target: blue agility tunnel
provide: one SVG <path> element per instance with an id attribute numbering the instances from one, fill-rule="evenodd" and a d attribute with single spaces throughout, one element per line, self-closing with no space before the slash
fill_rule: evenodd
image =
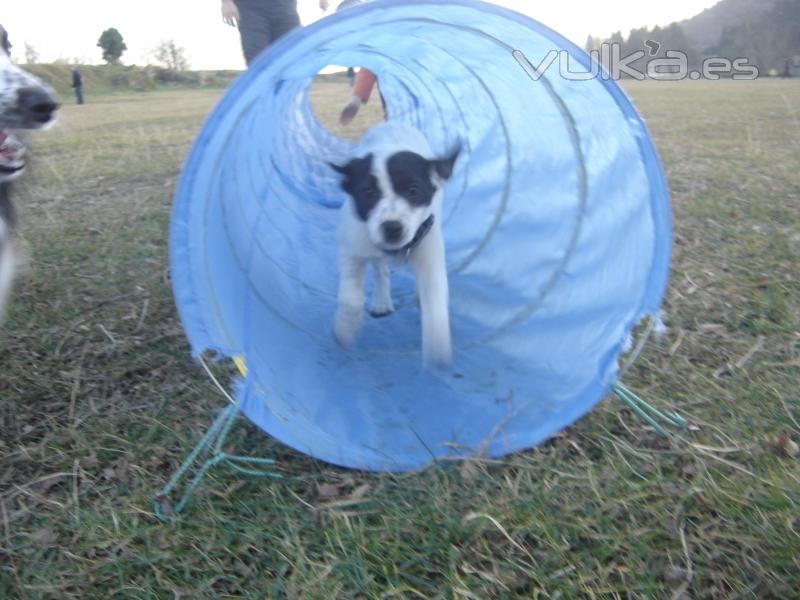
<path id="1" fill-rule="evenodd" d="M 554 50 L 569 58 L 571 71 L 591 71 L 591 58 L 570 42 L 527 16 L 473 0 L 377 0 L 336 14 L 287 36 L 267 50 L 230 88 L 206 122 L 188 158 L 175 196 L 170 241 L 172 280 L 178 310 L 195 356 L 208 349 L 228 357 L 244 357 L 248 370 L 237 390 L 241 411 L 268 434 L 306 454 L 341 466 L 373 470 L 411 470 L 438 460 L 477 455 L 495 457 L 535 446 L 584 415 L 607 393 L 618 375 L 618 360 L 636 322 L 659 309 L 667 280 L 671 234 L 668 194 L 658 158 L 641 118 L 615 83 L 601 77 L 579 80 L 559 74 L 559 59 L 548 69 L 536 70 Z M 349 154 L 352 144 L 329 133 L 315 118 L 308 95 L 312 77 L 329 64 L 367 67 L 377 74 L 391 119 L 410 123 L 424 133 L 437 154 L 460 142 L 463 151 L 445 194 L 443 221 L 449 273 L 455 366 L 451 372 L 429 373 L 421 368 L 420 324 L 411 275 L 402 269 L 392 275 L 396 313 L 381 321 L 368 318 L 355 349 L 344 351 L 331 334 L 337 291 L 337 210 L 344 200 L 337 175 L 327 164 Z"/>

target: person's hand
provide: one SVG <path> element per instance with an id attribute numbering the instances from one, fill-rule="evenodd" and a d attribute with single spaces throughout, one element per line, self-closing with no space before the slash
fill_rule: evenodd
<path id="1" fill-rule="evenodd" d="M 350 100 L 344 106 L 340 115 L 339 121 L 341 125 L 346 126 L 352 121 L 357 114 L 363 102 L 361 98 L 357 96 L 352 96 Z"/>
<path id="2" fill-rule="evenodd" d="M 322 11 L 327 11 L 330 5 L 329 0 L 319 0 L 319 6 Z"/>
<path id="3" fill-rule="evenodd" d="M 240 16 L 238 8 L 233 0 L 222 0 L 222 5 L 221 9 L 223 20 L 226 24 L 234 27 L 238 27 Z"/>

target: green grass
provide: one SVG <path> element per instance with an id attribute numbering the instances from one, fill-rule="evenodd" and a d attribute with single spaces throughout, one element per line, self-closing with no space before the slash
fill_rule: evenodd
<path id="1" fill-rule="evenodd" d="M 115 93 L 125 93 L 151 91 L 158 89 L 191 88 L 212 88 L 221 89 L 228 85 L 240 72 L 230 70 L 166 72 L 163 68 L 151 65 L 143 67 L 132 65 L 78 65 L 82 76 L 84 94 L 90 101 L 99 96 Z M 73 97 L 71 65 L 63 62 L 53 64 L 26 64 L 25 69 L 36 75 L 54 88 L 64 102 L 71 101 Z"/>
<path id="2" fill-rule="evenodd" d="M 800 590 L 800 461 L 767 447 L 782 431 L 800 442 L 800 174 L 797 161 L 800 132 L 800 88 L 794 81 L 628 84 L 628 90 L 650 125 L 668 173 L 674 199 L 675 255 L 666 308 L 668 332 L 650 345 L 625 381 L 646 398 L 687 415 L 696 429 L 675 439 L 660 438 L 612 399 L 546 445 L 500 462 L 473 461 L 411 475 L 373 475 L 343 471 L 296 454 L 242 422 L 230 436 L 231 451 L 275 457 L 288 477 L 282 484 L 213 471 L 178 522 L 163 525 L 153 517 L 151 499 L 203 433 L 223 400 L 190 357 L 168 287 L 166 251 L 170 199 L 181 162 L 195 132 L 220 92 L 197 90 L 106 96 L 82 107 L 66 106 L 55 130 L 31 138 L 35 163 L 18 190 L 23 234 L 31 257 L 0 335 L 0 598 L 696 598 L 791 598 Z M 313 90 L 319 113 L 330 123 L 346 95 L 341 85 L 328 81 Z M 380 111 L 373 101 L 361 128 Z"/>

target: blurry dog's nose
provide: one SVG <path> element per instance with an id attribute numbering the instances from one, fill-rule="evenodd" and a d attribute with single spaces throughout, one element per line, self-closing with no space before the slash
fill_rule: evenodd
<path id="1" fill-rule="evenodd" d="M 399 241 L 402 237 L 404 229 L 402 222 L 398 221 L 385 221 L 381 226 L 384 238 L 388 242 L 393 243 Z"/>
<path id="2" fill-rule="evenodd" d="M 52 95 L 42 88 L 34 87 L 21 88 L 18 92 L 18 103 L 21 111 L 25 117 L 36 123 L 44 124 L 50 121 L 58 107 L 58 105 Z"/>

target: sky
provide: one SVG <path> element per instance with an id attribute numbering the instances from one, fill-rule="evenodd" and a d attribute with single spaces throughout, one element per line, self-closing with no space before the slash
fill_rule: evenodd
<path id="1" fill-rule="evenodd" d="M 122 63 L 142 65 L 152 61 L 149 57 L 160 41 L 171 39 L 186 50 L 192 69 L 238 69 L 244 67 L 237 30 L 222 23 L 219 0 L 4 0 L 0 20 L 10 34 L 15 60 L 25 63 L 25 43 L 30 44 L 39 55 L 39 62 L 52 62 L 58 59 L 87 64 L 101 63 L 101 52 L 96 43 L 103 29 L 114 27 L 120 31 L 128 48 L 122 59 Z M 626 32 L 635 27 L 662 25 L 694 16 L 718 0 L 551 0 L 493 0 L 495 4 L 503 5 L 535 18 L 583 46 L 588 35 L 607 37 L 615 30 Z M 302 23 L 307 24 L 324 16 L 319 7 L 319 0 L 297 0 Z M 331 0 L 333 9 L 340 0 Z"/>

